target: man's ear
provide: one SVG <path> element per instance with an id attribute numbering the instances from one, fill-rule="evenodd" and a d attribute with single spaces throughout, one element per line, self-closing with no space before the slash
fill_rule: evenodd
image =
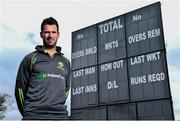
<path id="1" fill-rule="evenodd" d="M 42 39 L 42 32 L 40 32 L 40 36 Z"/>
<path id="2" fill-rule="evenodd" d="M 60 36 L 60 32 L 58 32 L 58 39 Z"/>

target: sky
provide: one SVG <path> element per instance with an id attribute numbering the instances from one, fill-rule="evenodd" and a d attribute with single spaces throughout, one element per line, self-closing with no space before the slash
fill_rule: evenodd
<path id="1" fill-rule="evenodd" d="M 69 60 L 71 60 L 71 34 L 72 32 L 80 29 L 100 22 L 131 11 L 145 6 L 158 1 L 156 0 L 90 0 L 65 0 L 67 1 L 58 0 L 0 0 L 0 93 L 6 93 L 12 96 L 12 99 L 14 102 L 11 109 L 10 108 L 6 114 L 6 120 L 20 120 L 21 117 L 17 109 L 15 100 L 14 95 L 14 89 L 16 76 L 19 65 L 24 56 L 29 53 L 33 51 L 35 46 L 43 43 L 39 35 L 40 29 L 40 25 L 43 19 L 51 16 L 58 20 L 60 27 L 60 37 L 58 43 L 62 48 L 62 51 Z M 170 81 L 171 93 L 172 95 L 175 119 L 180 119 L 180 98 L 179 94 L 180 84 L 180 22 L 180 16 L 178 12 L 180 11 L 180 4 L 179 0 L 160 0 L 161 4 L 163 25 L 164 31 L 165 40 L 167 51 L 167 55 L 168 69 Z M 69 96 L 67 102 L 68 108 L 70 103 L 70 97 Z"/>

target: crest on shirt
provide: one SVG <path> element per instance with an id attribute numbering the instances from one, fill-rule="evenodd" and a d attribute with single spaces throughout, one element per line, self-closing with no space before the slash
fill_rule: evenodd
<path id="1" fill-rule="evenodd" d="M 60 60 L 58 63 L 57 69 L 58 68 L 62 70 L 64 70 L 64 62 L 63 64 Z"/>

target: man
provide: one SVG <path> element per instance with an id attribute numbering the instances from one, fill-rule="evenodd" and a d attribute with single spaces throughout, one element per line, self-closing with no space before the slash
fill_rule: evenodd
<path id="1" fill-rule="evenodd" d="M 41 30 L 40 35 L 43 41 L 43 45 L 36 46 L 36 51 L 33 52 L 25 56 L 20 65 L 17 76 L 15 90 L 15 95 L 18 108 L 20 112 L 25 120 L 32 119 L 67 119 L 68 115 L 66 108 L 64 104 L 68 95 L 69 88 L 70 84 L 69 77 L 70 79 L 70 65 L 69 61 L 65 58 L 61 52 L 61 47 L 56 46 L 59 36 L 59 29 L 58 22 L 54 18 L 51 17 L 44 19 L 41 25 Z"/>

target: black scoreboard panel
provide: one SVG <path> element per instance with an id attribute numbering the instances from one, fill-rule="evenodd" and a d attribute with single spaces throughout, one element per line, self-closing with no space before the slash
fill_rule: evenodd
<path id="1" fill-rule="evenodd" d="M 120 16 L 103 22 L 98 24 L 97 26 L 98 28 L 98 59 L 100 64 L 102 63 L 111 61 L 124 58 L 126 57 L 126 52 L 125 35 L 125 29 L 124 20 L 124 16 Z"/>
<path id="2" fill-rule="evenodd" d="M 79 109 L 75 109 L 71 110 L 71 119 L 74 120 L 170 120 L 174 119 L 171 100 L 167 99 L 157 99 L 159 100 L 154 100 L 139 102 L 130 103 L 116 104 L 109 105 L 103 106 L 94 107 L 90 108 Z"/>
<path id="3" fill-rule="evenodd" d="M 172 105 L 170 100 L 155 100 L 151 101 L 141 102 L 137 103 L 138 119 L 141 120 L 170 120 L 170 119 L 172 120 L 174 116 L 173 115 Z"/>
<path id="4" fill-rule="evenodd" d="M 152 52 L 163 49 L 165 48 L 164 44 L 164 40 L 161 15 L 160 7 L 160 3 L 156 3 L 156 4 L 139 9 L 126 14 L 125 13 L 126 29 L 126 35 L 127 47 L 127 51 L 128 57 L 129 57 L 141 54 Z"/>
<path id="5" fill-rule="evenodd" d="M 72 33 L 72 77 L 71 88 L 72 86 L 71 100 L 72 116 L 76 119 L 123 119 L 144 119 L 142 120 L 151 119 L 167 119 L 172 120 L 174 119 L 171 95 L 170 89 L 166 56 L 166 50 L 164 40 L 162 21 L 161 15 L 160 2 L 155 3 L 119 16 L 106 20 L 85 28 L 76 31 Z M 101 115 L 99 117 L 94 115 Z M 102 110 L 102 106 L 104 106 Z"/>
<path id="6" fill-rule="evenodd" d="M 93 67 L 84 68 L 77 70 L 73 71 L 72 74 L 71 95 L 71 108 L 73 109 L 77 108 L 81 108 L 85 107 L 94 106 L 98 104 L 98 90 L 97 73 L 97 66 L 91 66 Z"/>
<path id="7" fill-rule="evenodd" d="M 130 96 L 132 101 L 139 101 L 143 100 L 152 99 L 167 98 L 171 95 L 170 94 L 167 72 L 165 57 L 166 55 L 164 51 L 158 51 L 156 52 L 150 53 L 133 57 L 129 58 L 128 61 L 129 78 L 130 92 Z"/>
<path id="8" fill-rule="evenodd" d="M 106 120 L 107 118 L 106 119 L 107 112 L 106 107 L 95 107 L 93 108 L 87 108 L 83 109 L 71 110 L 71 119 L 74 120 Z"/>
<path id="9" fill-rule="evenodd" d="M 111 120 L 136 120 L 137 118 L 136 106 L 135 103 L 130 103 L 128 104 L 112 105 L 108 106 L 108 119 Z"/>
<path id="10" fill-rule="evenodd" d="M 128 85 L 127 68 L 127 64 L 126 60 L 117 60 L 112 62 L 99 65 L 99 103 L 101 104 L 105 104 L 119 102 L 129 101 L 129 94 Z"/>
<path id="11" fill-rule="evenodd" d="M 96 26 L 94 25 L 77 31 L 72 33 L 72 65 L 72 70 L 73 70 L 90 66 L 98 64 L 97 63 L 97 33 Z"/>

